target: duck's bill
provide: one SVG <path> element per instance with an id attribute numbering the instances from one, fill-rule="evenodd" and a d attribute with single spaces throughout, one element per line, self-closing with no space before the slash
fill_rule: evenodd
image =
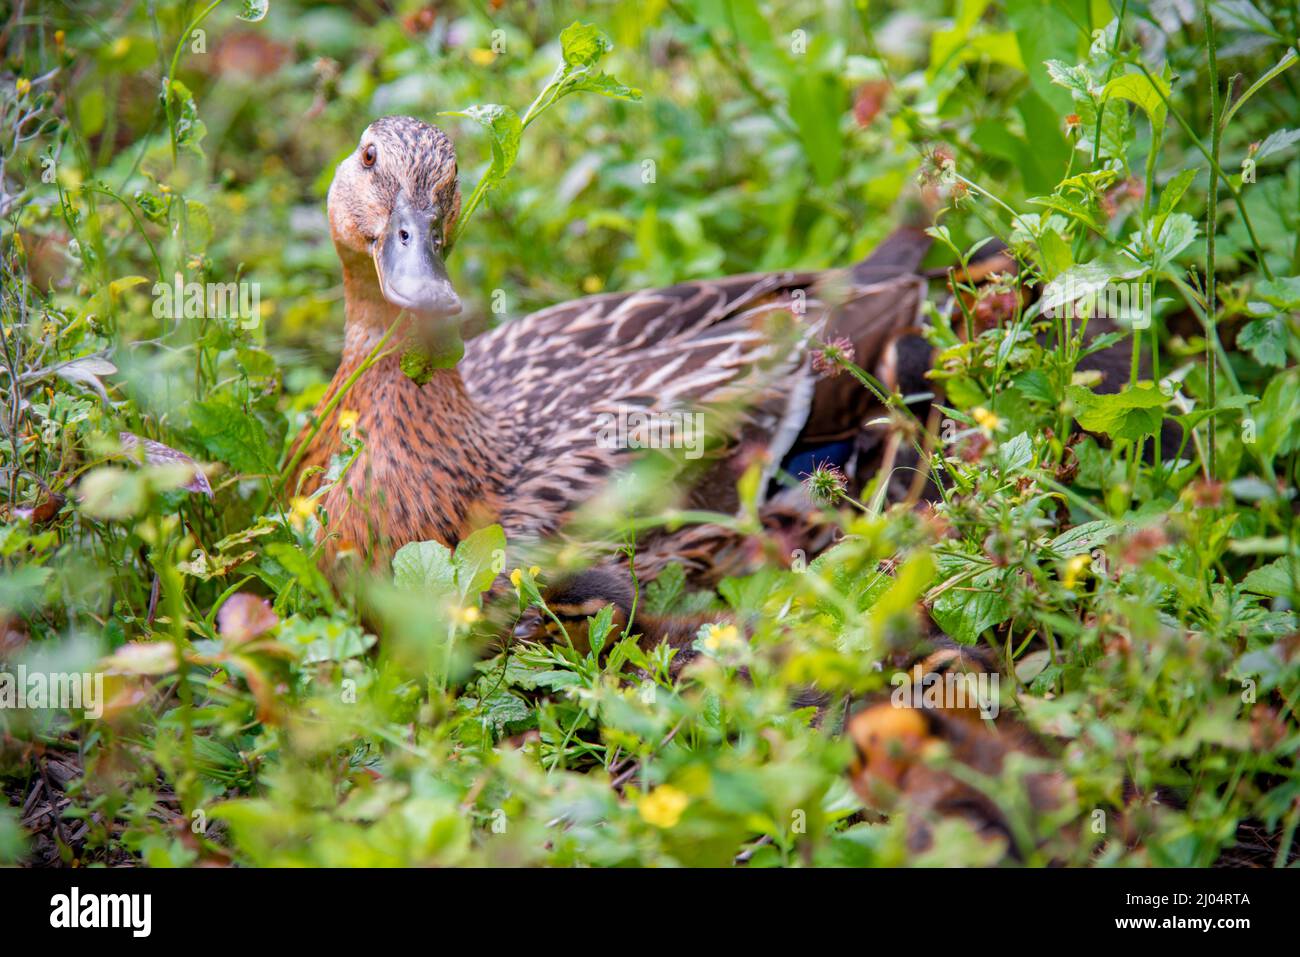
<path id="1" fill-rule="evenodd" d="M 399 195 L 386 229 L 374 246 L 373 256 L 383 295 L 393 305 L 430 318 L 450 317 L 461 313 L 461 303 L 451 284 L 435 240 L 434 229 L 440 229 L 432 212 L 416 209 L 403 195 Z"/>

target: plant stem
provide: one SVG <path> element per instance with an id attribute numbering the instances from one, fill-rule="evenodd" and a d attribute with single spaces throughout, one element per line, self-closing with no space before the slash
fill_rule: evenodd
<path id="1" fill-rule="evenodd" d="M 1206 266 L 1206 332 L 1207 336 L 1205 360 L 1207 379 L 1207 401 L 1209 408 L 1214 409 L 1217 404 L 1217 366 L 1215 348 L 1217 344 L 1216 261 L 1215 235 L 1217 228 L 1217 210 L 1219 179 L 1217 175 L 1212 175 L 1207 209 Z M 1216 171 L 1220 169 L 1219 162 L 1221 134 L 1215 30 L 1209 0 L 1203 0 L 1203 7 L 1210 80 L 1211 161 Z M 1210 415 L 1208 422 L 1208 466 L 1211 482 L 1216 477 L 1216 416 Z"/>

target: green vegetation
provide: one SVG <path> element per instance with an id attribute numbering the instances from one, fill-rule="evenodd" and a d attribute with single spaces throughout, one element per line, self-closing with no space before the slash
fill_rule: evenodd
<path id="1" fill-rule="evenodd" d="M 1300 451 L 1300 128 L 1300 4 L 1069 2 L 652 0 L 636 3 L 221 2 L 11 4 L 0 35 L 0 267 L 4 286 L 0 367 L 0 670 L 105 671 L 105 712 L 0 709 L 0 861 L 295 864 L 875 865 L 997 862 L 1206 866 L 1235 855 L 1269 866 L 1294 860 L 1300 821 L 1297 456 Z M 457 142 L 467 208 L 448 267 L 477 329 L 580 295 L 738 272 L 847 265 L 866 254 L 926 196 L 935 208 L 933 266 L 961 269 L 990 236 L 1006 241 L 1024 266 L 930 308 L 937 415 L 923 423 L 894 395 L 889 422 L 945 489 L 932 508 L 886 501 L 882 482 L 827 507 L 848 535 L 805 568 L 773 564 L 702 595 L 670 571 L 639 592 L 647 614 L 728 608 L 752 633 L 706 632 L 700 661 L 673 678 L 664 648 L 649 654 L 598 616 L 589 655 L 565 645 L 495 647 L 478 605 L 499 569 L 500 529 L 404 548 L 387 577 L 336 590 L 318 567 L 318 516 L 286 483 L 289 449 L 336 367 L 343 321 L 339 272 L 323 210 L 330 175 L 371 119 L 403 112 L 443 125 Z M 1050 760 L 1017 753 L 996 777 L 956 769 L 1000 811 L 1008 836 L 989 842 L 959 816 L 940 820 L 926 848 L 908 844 L 920 809 L 866 810 L 852 787 L 843 703 L 889 693 L 888 656 L 918 646 L 931 621 L 960 643 L 986 645 L 1004 665 L 1003 716 L 1049 744 Z M 1149 322 L 1122 319 L 1098 337 L 1050 289 L 1101 290 L 1123 283 L 1154 290 Z M 182 308 L 185 283 L 256 281 L 258 308 L 214 319 Z M 1102 392 L 1087 359 L 1103 348 L 1131 356 L 1120 391 Z M 1057 771 L 1059 798 L 1044 809 L 1026 798 L 1026 774 Z M 811 684 L 834 702 L 822 721 L 788 702 Z M 548 571 L 514 575 L 520 608 L 539 601 Z M 181 295 L 166 311 L 158 285 Z"/>

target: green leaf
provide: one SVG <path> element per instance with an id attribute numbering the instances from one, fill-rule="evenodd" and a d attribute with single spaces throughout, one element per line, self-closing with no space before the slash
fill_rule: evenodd
<path id="1" fill-rule="evenodd" d="M 1250 572 L 1242 582 L 1242 587 L 1247 591 L 1272 597 L 1286 597 L 1293 593 L 1296 581 L 1300 581 L 1300 562 L 1294 557 L 1284 557 Z"/>
<path id="2" fill-rule="evenodd" d="M 1286 365 L 1287 357 L 1287 346 L 1290 336 L 1286 318 L 1279 314 L 1268 318 L 1256 318 L 1242 328 L 1237 337 L 1237 344 L 1251 353 L 1257 361 L 1266 366 L 1282 367 Z"/>
<path id="3" fill-rule="evenodd" d="M 596 26 L 576 21 L 562 31 L 560 38 L 563 60 L 571 67 L 585 67 L 594 65 L 613 47 L 609 40 Z"/>
<path id="4" fill-rule="evenodd" d="M 458 335 L 451 335 L 435 350 L 427 346 L 409 346 L 403 353 L 399 361 L 399 367 L 404 374 L 418 385 L 423 386 L 429 382 L 437 370 L 455 367 L 464 354 L 464 344 Z"/>
<path id="5" fill-rule="evenodd" d="M 478 123 L 489 135 L 491 143 L 492 161 L 486 177 L 490 186 L 499 183 L 513 166 L 517 157 L 522 131 L 521 119 L 511 108 L 497 104 L 473 105 L 462 111 L 453 111 L 440 114 L 466 117 Z"/>
<path id="6" fill-rule="evenodd" d="M 1045 65 L 1051 82 L 1085 98 L 1091 98 L 1093 91 L 1093 83 L 1092 78 L 1086 67 L 1079 65 L 1069 65 L 1059 60 L 1046 60 Z"/>
<path id="7" fill-rule="evenodd" d="M 506 549 L 506 538 L 501 526 L 494 524 L 477 530 L 467 536 L 457 545 L 453 558 L 456 580 L 462 596 L 471 597 L 487 590 L 495 579 L 497 574 L 496 565 Z"/>
<path id="8" fill-rule="evenodd" d="M 455 591 L 456 569 L 451 551 L 442 543 L 430 540 L 409 543 L 397 551 L 392 561 L 395 584 L 403 587 L 449 593 Z"/>
<path id="9" fill-rule="evenodd" d="M 1251 417 L 1256 421 L 1257 432 L 1256 441 L 1246 447 L 1265 462 L 1271 464 L 1278 455 L 1287 455 L 1300 445 L 1300 417 L 1296 416 L 1295 410 L 1300 407 L 1300 374 L 1294 368 L 1275 375 L 1270 382 L 1258 404 L 1251 411 Z"/>
<path id="10" fill-rule="evenodd" d="M 1082 386 L 1070 386 L 1067 391 L 1068 398 L 1076 407 L 1076 418 L 1082 428 L 1095 432 L 1102 432 L 1117 440 L 1136 440 L 1155 433 L 1159 429 L 1163 416 L 1163 408 L 1168 400 L 1160 390 L 1152 386 L 1139 385 L 1114 394 L 1097 394 Z"/>
<path id="11" fill-rule="evenodd" d="M 1263 302 L 1280 310 L 1292 311 L 1300 310 L 1300 277 L 1292 276 L 1258 282 L 1252 295 Z M 1267 313 L 1268 309 L 1256 308 L 1256 304 L 1252 299 L 1251 306 L 1252 313 L 1257 315 Z"/>
<path id="12" fill-rule="evenodd" d="M 685 590 L 685 571 L 679 563 L 674 562 L 667 565 L 659 575 L 646 586 L 642 599 L 644 610 L 651 615 L 663 615 L 673 610 L 678 600 Z"/>
<path id="13" fill-rule="evenodd" d="M 1156 131 L 1162 130 L 1166 122 L 1167 108 L 1161 94 L 1167 99 L 1171 94 L 1168 83 L 1153 73 L 1149 79 L 1145 73 L 1131 73 L 1115 77 L 1104 87 L 1102 94 L 1104 100 L 1116 97 L 1135 103 L 1146 113 Z"/>
<path id="14" fill-rule="evenodd" d="M 1255 154 L 1256 161 L 1261 162 L 1271 155 L 1282 153 L 1300 141 L 1300 129 L 1293 130 L 1281 129 L 1270 134 L 1260 145 Z"/>
<path id="15" fill-rule="evenodd" d="M 614 608 L 612 604 L 603 606 L 594 618 L 589 618 L 588 638 L 591 651 L 597 654 L 601 651 L 612 626 L 612 620 Z M 632 624 L 633 633 L 638 630 L 635 619 Z"/>
<path id="16" fill-rule="evenodd" d="M 1000 444 L 997 450 L 996 459 L 999 469 L 1004 473 L 1016 472 L 1028 466 L 1033 461 L 1033 450 L 1031 441 L 1027 433 L 1021 432 L 1009 441 Z"/>
<path id="17" fill-rule="evenodd" d="M 931 608 L 931 617 L 947 635 L 957 642 L 969 645 L 977 642 L 984 631 L 1008 619 L 1011 613 L 1005 594 L 1001 570 L 993 570 L 976 576 L 972 581 L 946 589 L 934 602 Z"/>
<path id="18" fill-rule="evenodd" d="M 190 419 L 199 441 L 214 458 L 228 464 L 237 471 L 249 473 L 262 473 L 272 471 L 275 466 L 270 457 L 270 442 L 260 421 L 244 409 L 220 400 L 193 402 L 190 407 Z"/>
<path id="19" fill-rule="evenodd" d="M 570 86 L 573 92 L 589 92 L 615 99 L 638 102 L 643 98 L 640 90 L 623 84 L 614 77 L 603 72 L 595 74 L 584 74 Z"/>
<path id="20" fill-rule="evenodd" d="M 1054 538 L 1048 546 L 1057 558 L 1067 558 L 1091 552 L 1102 545 L 1118 531 L 1120 526 L 1110 520 L 1098 520 L 1078 525 Z"/>
<path id="21" fill-rule="evenodd" d="M 1161 220 L 1174 210 L 1197 174 L 1197 169 L 1185 169 L 1171 179 L 1162 192 L 1157 211 Z"/>

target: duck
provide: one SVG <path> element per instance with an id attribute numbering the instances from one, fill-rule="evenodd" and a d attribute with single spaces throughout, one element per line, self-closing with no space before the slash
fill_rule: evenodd
<path id="1" fill-rule="evenodd" d="M 900 226 L 865 260 L 847 268 L 818 271 L 780 271 L 684 282 L 670 287 L 586 296 L 515 319 L 461 343 L 463 307 L 445 263 L 461 207 L 458 164 L 453 142 L 443 130 L 410 116 L 385 116 L 371 123 L 335 171 L 326 201 L 330 234 L 340 262 L 346 315 L 341 360 L 333 379 L 292 449 L 291 487 L 323 507 L 322 545 L 327 565 L 348 557 L 379 569 L 406 543 L 433 540 L 452 548 L 473 531 L 497 523 L 513 551 L 565 534 L 583 508 L 649 452 L 636 441 L 604 441 L 600 431 L 612 420 L 707 414 L 716 433 L 697 462 L 685 450 L 660 449 L 683 467 L 681 507 L 738 515 L 737 479 L 755 462 L 762 471 L 759 508 L 788 531 L 811 512 L 778 479 L 824 466 L 865 482 L 864 422 L 884 412 L 877 397 L 850 376 L 825 376 L 828 343 L 892 389 L 894 343 L 919 327 L 928 281 L 917 270 L 931 243 L 923 228 Z M 673 561 L 684 565 L 692 581 L 713 582 L 754 557 L 734 529 L 707 522 L 651 532 L 637 543 L 637 572 L 647 581 Z M 382 342 L 415 341 L 448 358 L 418 378 L 404 373 L 400 346 L 371 355 Z M 330 471 L 352 434 L 364 444 L 341 475 Z"/>

